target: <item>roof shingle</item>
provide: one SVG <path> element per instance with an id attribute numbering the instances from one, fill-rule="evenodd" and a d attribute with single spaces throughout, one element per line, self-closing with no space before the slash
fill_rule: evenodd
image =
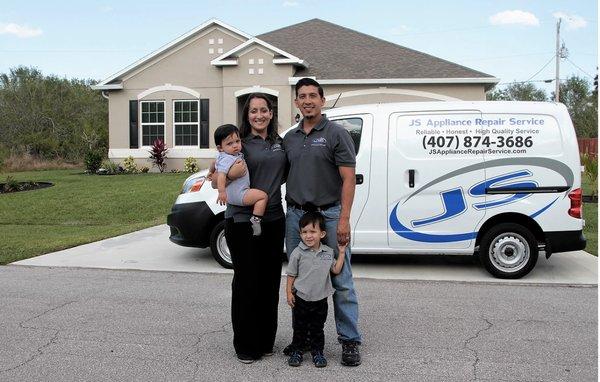
<path id="1" fill-rule="evenodd" d="M 306 61 L 309 68 L 300 68 L 295 75 L 299 77 L 314 76 L 318 79 L 383 79 L 394 78 L 401 79 L 424 78 L 489 78 L 493 80 L 493 76 L 420 52 L 368 35 L 319 19 L 313 19 L 256 36 L 260 39 Z"/>

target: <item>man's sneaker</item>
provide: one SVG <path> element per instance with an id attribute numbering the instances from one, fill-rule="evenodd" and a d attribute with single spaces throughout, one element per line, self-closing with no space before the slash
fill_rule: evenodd
<path id="1" fill-rule="evenodd" d="M 325 357 L 324 356 L 322 351 L 318 350 L 319 351 L 315 351 L 311 352 L 314 365 L 319 368 L 328 366 L 327 365 L 327 361 Z"/>
<path id="2" fill-rule="evenodd" d="M 293 367 L 297 367 L 301 365 L 303 360 L 303 356 L 301 352 L 296 350 L 292 352 L 288 361 L 288 365 Z"/>
<path id="3" fill-rule="evenodd" d="M 291 356 L 295 349 L 295 346 L 291 343 L 284 348 L 283 353 L 283 354 L 287 356 Z M 306 351 L 310 351 L 310 349 L 307 344 L 304 347 L 300 349 L 300 350 L 304 352 Z"/>
<path id="4" fill-rule="evenodd" d="M 361 364 L 361 359 L 359 350 L 359 346 L 358 342 L 352 341 L 342 341 L 342 359 L 341 364 L 345 366 L 357 366 Z"/>
<path id="5" fill-rule="evenodd" d="M 250 364 L 254 362 L 255 362 L 256 359 L 255 358 L 245 354 L 239 353 L 238 352 L 237 357 L 238 361 L 245 364 Z"/>

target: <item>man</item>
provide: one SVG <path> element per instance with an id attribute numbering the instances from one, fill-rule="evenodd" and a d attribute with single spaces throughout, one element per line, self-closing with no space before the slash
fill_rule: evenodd
<path id="1" fill-rule="evenodd" d="M 296 95 L 295 104 L 304 117 L 297 128 L 287 133 L 283 140 L 289 167 L 286 190 L 287 213 L 286 218 L 286 245 L 288 258 L 300 242 L 298 226 L 300 218 L 306 211 L 319 211 L 325 217 L 327 234 L 323 242 L 332 248 L 337 248 L 339 244 L 345 246 L 350 242 L 350 216 L 355 190 L 355 172 L 356 156 L 353 142 L 348 131 L 329 120 L 320 113 L 325 101 L 323 90 L 317 81 L 309 78 L 303 78 L 296 84 L 295 91 Z M 335 290 L 333 297 L 335 318 L 338 338 L 342 345 L 342 364 L 348 366 L 358 366 L 361 362 L 359 347 L 361 338 L 358 328 L 358 302 L 353 282 L 350 259 L 351 254 L 349 245 L 345 252 L 345 264 L 340 274 L 331 279 Z M 289 346 L 284 351 L 287 355 L 292 352 Z"/>

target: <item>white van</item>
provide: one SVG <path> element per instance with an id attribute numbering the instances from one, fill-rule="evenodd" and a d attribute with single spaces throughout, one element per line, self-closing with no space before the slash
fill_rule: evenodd
<path id="1" fill-rule="evenodd" d="M 584 249 L 586 241 L 583 235 L 580 160 L 574 128 L 564 105 L 553 103 L 523 102 L 427 102 L 360 105 L 327 110 L 326 116 L 347 128 L 355 142 L 357 154 L 356 174 L 357 183 L 351 219 L 353 253 L 441 254 L 478 255 L 486 269 L 497 278 L 520 278 L 532 270 L 542 250 L 548 258 L 552 253 Z M 190 246 L 211 247 L 215 260 L 230 268 L 231 264 L 223 233 L 223 207 L 216 204 L 217 194 L 208 184 L 203 184 L 205 171 L 188 177 L 168 219 L 173 243 Z"/>

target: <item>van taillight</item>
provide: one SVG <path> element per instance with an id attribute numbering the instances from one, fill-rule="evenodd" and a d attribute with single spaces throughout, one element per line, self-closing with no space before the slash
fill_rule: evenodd
<path id="1" fill-rule="evenodd" d="M 568 196 L 569 196 L 571 203 L 568 213 L 572 217 L 582 219 L 582 192 L 581 187 L 570 192 Z"/>

